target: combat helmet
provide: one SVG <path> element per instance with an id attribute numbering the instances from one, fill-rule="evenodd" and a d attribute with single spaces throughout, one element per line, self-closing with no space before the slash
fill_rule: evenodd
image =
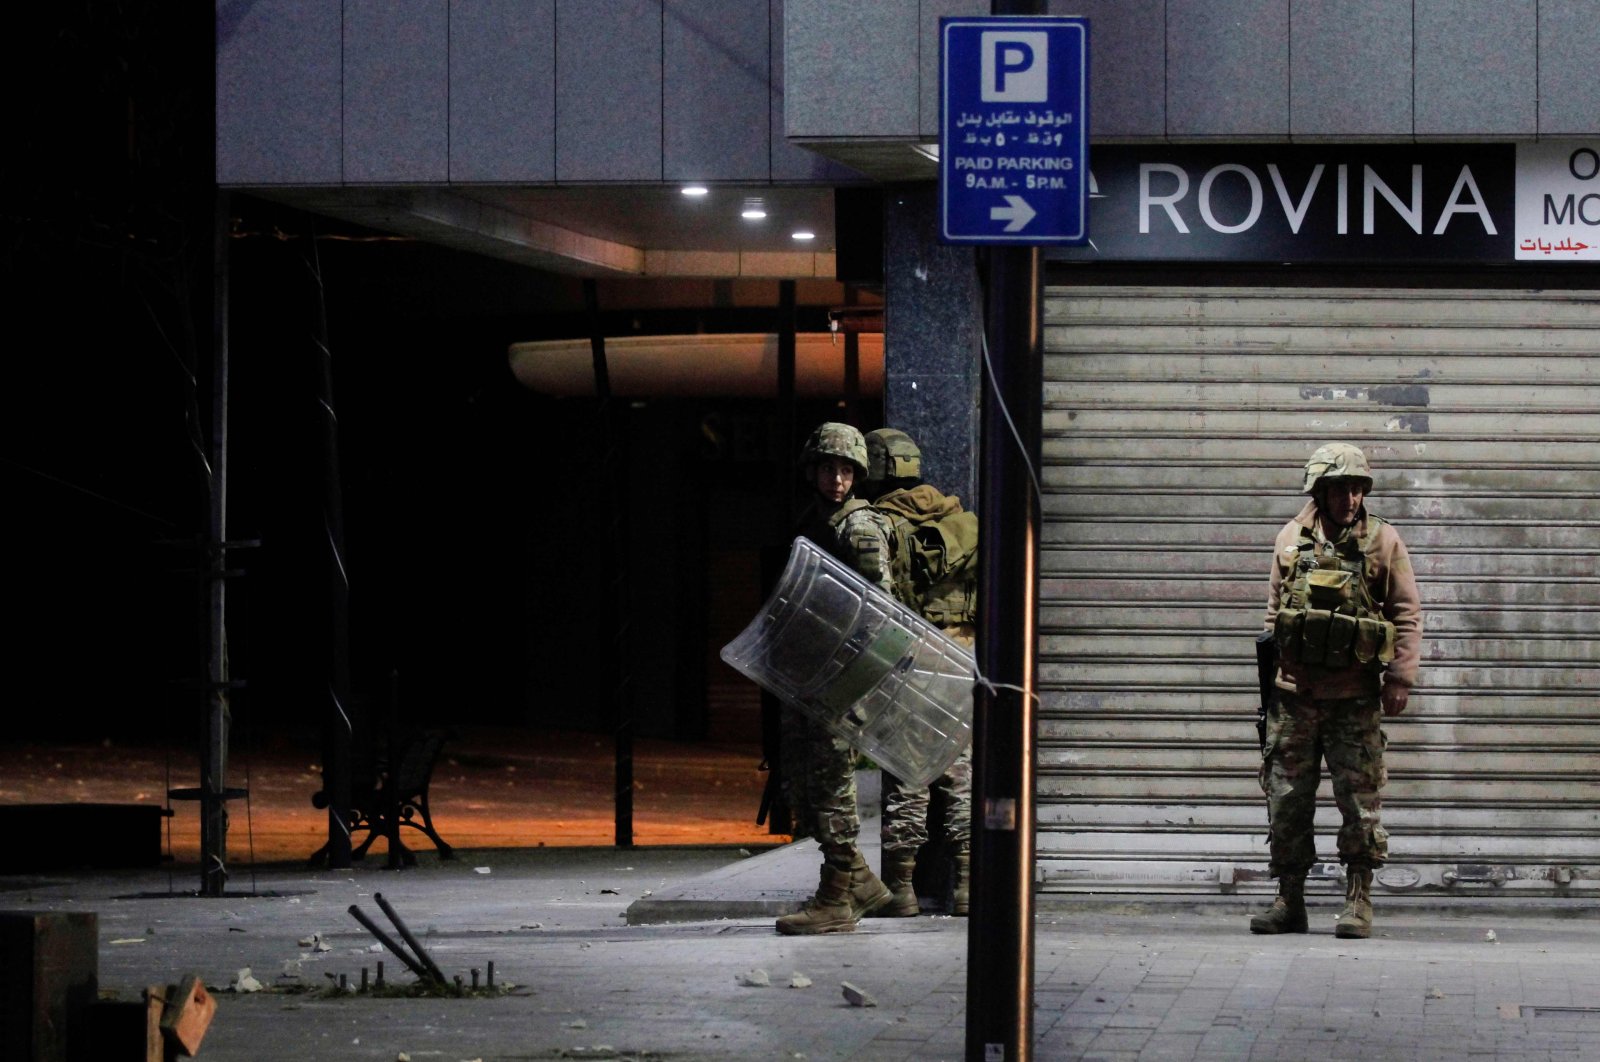
<path id="1" fill-rule="evenodd" d="M 921 479 L 921 451 L 912 438 L 904 432 L 894 428 L 878 428 L 866 434 L 865 442 L 868 459 L 867 481 L 880 482 L 889 479 Z"/>
<path id="2" fill-rule="evenodd" d="M 799 464 L 810 475 L 810 471 L 823 456 L 832 456 L 848 460 L 856 467 L 858 476 L 865 476 L 868 468 L 868 453 L 866 444 L 861 433 L 853 426 L 838 422 L 824 422 L 813 430 L 803 446 Z"/>
<path id="3" fill-rule="evenodd" d="M 1325 478 L 1354 478 L 1365 481 L 1364 493 L 1370 493 L 1373 485 L 1373 479 L 1369 463 L 1361 449 L 1349 443 L 1330 443 L 1317 448 L 1305 464 L 1303 494 L 1313 494 L 1319 481 Z"/>

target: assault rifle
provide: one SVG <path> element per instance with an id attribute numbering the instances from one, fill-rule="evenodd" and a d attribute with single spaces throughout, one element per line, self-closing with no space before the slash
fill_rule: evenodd
<path id="1" fill-rule="evenodd" d="M 1277 654 L 1275 636 L 1273 630 L 1264 630 L 1256 635 L 1256 659 L 1258 671 L 1259 705 L 1256 722 L 1259 748 L 1264 753 L 1268 710 L 1273 695 L 1277 665 Z"/>

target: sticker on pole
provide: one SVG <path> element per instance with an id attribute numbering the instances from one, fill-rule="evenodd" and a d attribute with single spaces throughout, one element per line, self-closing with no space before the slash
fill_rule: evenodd
<path id="1" fill-rule="evenodd" d="M 1088 237 L 1088 21 L 1082 18 L 997 16 L 985 18 L 946 18 L 941 20 L 941 101 L 940 192 L 941 238 L 949 244 L 1086 244 Z"/>

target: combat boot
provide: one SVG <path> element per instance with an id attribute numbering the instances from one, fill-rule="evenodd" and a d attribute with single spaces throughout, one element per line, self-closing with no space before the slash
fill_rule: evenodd
<path id="1" fill-rule="evenodd" d="M 1279 879 L 1279 892 L 1271 907 L 1259 914 L 1252 916 L 1250 923 L 1250 932 L 1262 934 L 1303 933 L 1308 932 L 1308 920 L 1304 900 L 1305 872 L 1283 874 Z"/>
<path id="2" fill-rule="evenodd" d="M 952 872 L 952 888 L 950 914 L 956 917 L 967 917 L 969 908 L 970 884 L 970 850 L 963 847 L 954 854 Z"/>
<path id="3" fill-rule="evenodd" d="M 826 849 L 817 893 L 798 912 L 778 918 L 776 925 L 778 932 L 785 935 L 811 935 L 852 931 L 862 917 L 889 902 L 893 895 L 869 868 L 859 850 L 851 846 L 839 846 L 831 850 Z"/>
<path id="4" fill-rule="evenodd" d="M 891 894 L 891 900 L 874 912 L 877 917 L 912 917 L 920 914 L 920 907 L 913 883 L 916 854 L 916 848 L 898 848 L 884 851 L 882 855 L 882 884 Z"/>
<path id="5" fill-rule="evenodd" d="M 1347 868 L 1346 891 L 1346 903 L 1335 923 L 1335 937 L 1362 939 L 1370 937 L 1372 920 L 1372 906 L 1370 900 L 1370 892 L 1373 873 L 1370 868 L 1352 868 Z"/>
<path id="6" fill-rule="evenodd" d="M 848 859 L 846 865 L 849 876 L 849 897 L 854 919 L 859 920 L 891 902 L 893 894 L 870 868 L 861 852 L 852 845 L 837 855 L 836 862 Z"/>

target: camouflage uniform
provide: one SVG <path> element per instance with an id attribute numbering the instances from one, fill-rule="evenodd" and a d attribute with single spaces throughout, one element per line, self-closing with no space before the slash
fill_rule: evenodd
<path id="1" fill-rule="evenodd" d="M 1380 791 L 1387 779 L 1384 757 L 1385 737 L 1381 728 L 1382 715 L 1377 696 L 1321 700 L 1280 690 L 1268 716 L 1266 743 L 1261 771 L 1261 785 L 1269 800 L 1271 875 L 1305 874 L 1316 860 L 1313 820 L 1322 756 L 1326 757 L 1336 803 L 1344 819 L 1336 842 L 1340 861 L 1349 866 L 1376 868 L 1388 861 L 1387 833 L 1380 824 Z"/>
<path id="2" fill-rule="evenodd" d="M 806 714 L 786 704 L 781 709 L 780 721 L 783 756 L 783 792 L 790 809 L 795 834 L 811 837 L 823 846 L 855 846 L 860 828 L 855 777 L 856 751 L 852 745 Z"/>
<path id="3" fill-rule="evenodd" d="M 810 836 L 822 845 L 855 845 L 860 829 L 854 766 L 858 754 L 850 743 L 832 733 L 828 728 L 787 703 L 782 707 L 780 720 L 783 755 L 783 788 L 796 834 Z M 832 504 L 813 490 L 796 532 L 834 555 L 840 555 L 837 538 L 837 516 L 844 504 Z M 806 453 L 849 454 L 860 435 L 838 430 L 825 432 L 826 424 L 815 433 Z"/>
<path id="4" fill-rule="evenodd" d="M 929 813 L 933 791 L 941 793 L 943 837 L 957 863 L 952 914 L 966 914 L 966 889 L 971 829 L 971 751 L 970 744 L 931 786 L 908 786 L 886 769 L 883 773 L 882 865 L 881 876 L 897 898 L 879 914 L 910 916 L 920 909 L 910 880 L 917 852 L 930 840 Z M 898 538 L 895 516 L 915 521 L 961 511 L 959 499 L 946 496 L 930 485 L 921 484 L 909 489 L 895 489 L 876 497 L 871 506 L 848 511 L 839 526 L 839 541 L 847 562 L 882 591 L 914 609 L 968 648 L 974 644 L 974 628 L 969 616 L 930 615 L 912 590 L 909 572 L 895 570 L 906 563 L 907 552 Z M 907 483 L 920 472 L 920 453 L 908 436 L 892 429 L 879 429 L 867 435 L 870 488 L 896 478 Z"/>
<path id="5" fill-rule="evenodd" d="M 782 785 L 797 834 L 809 835 L 820 844 L 824 858 L 818 890 L 800 911 L 778 918 L 775 928 L 788 936 L 852 931 L 861 917 L 887 902 L 891 895 L 869 868 L 857 846 L 860 826 L 855 779 L 856 752 L 853 746 L 804 713 L 786 703 L 781 710 Z M 833 503 L 815 489 L 815 467 L 823 456 L 848 459 L 862 476 L 866 470 L 866 453 L 860 432 L 847 425 L 827 422 L 811 433 L 800 459 L 804 475 L 814 488 L 798 532 L 829 551 L 838 554 L 836 527 L 844 503 Z"/>
<path id="6" fill-rule="evenodd" d="M 1280 650 L 1275 697 L 1269 707 L 1259 780 L 1270 807 L 1270 873 L 1280 881 L 1280 896 L 1270 911 L 1251 920 L 1253 932 L 1305 932 L 1303 882 L 1316 857 L 1313 821 L 1323 758 L 1327 760 L 1335 801 L 1343 819 L 1336 848 L 1347 873 L 1347 905 L 1335 929 L 1340 937 L 1361 937 L 1370 932 L 1370 877 L 1388 858 L 1388 836 L 1380 821 L 1380 793 L 1387 780 L 1381 692 L 1385 684 L 1408 691 L 1415 680 L 1420 655 L 1421 611 L 1414 575 L 1405 545 L 1391 526 L 1359 508 L 1350 527 L 1326 527 L 1319 484 L 1325 479 L 1361 482 L 1363 498 L 1373 482 L 1364 455 L 1352 445 L 1334 444 L 1318 449 L 1307 466 L 1305 492 L 1314 496 L 1277 536 L 1266 613 L 1266 629 L 1275 631 Z M 1362 623 L 1360 647 L 1333 649 L 1319 632 L 1314 651 L 1297 624 L 1326 602 L 1306 597 L 1316 574 L 1326 574 L 1325 586 L 1342 585 L 1347 629 Z"/>

